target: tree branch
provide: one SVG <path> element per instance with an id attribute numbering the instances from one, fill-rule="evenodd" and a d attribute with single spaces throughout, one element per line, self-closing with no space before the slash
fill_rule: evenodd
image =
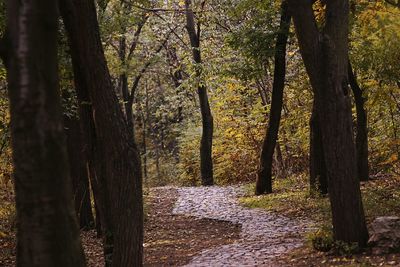
<path id="1" fill-rule="evenodd" d="M 141 21 L 140 21 L 134 34 L 134 37 L 130 47 L 129 52 L 127 58 L 127 60 L 130 60 L 137 46 L 139 37 L 143 28 L 149 17 L 147 14 L 144 14 Z"/>
<path id="2" fill-rule="evenodd" d="M 138 9 L 140 9 L 149 12 L 177 12 L 182 13 L 186 12 L 186 9 L 184 8 L 169 9 L 167 8 L 148 8 L 138 5 L 131 5 L 134 7 Z M 202 11 L 193 11 L 193 13 L 203 12 L 203 11 L 206 12 L 206 10 L 202 10 Z"/>
<path id="3" fill-rule="evenodd" d="M 400 8 L 400 1 L 392 0 L 385 0 L 385 2 L 392 6 L 399 8 Z"/>
<path id="4" fill-rule="evenodd" d="M 177 38 L 185 47 L 188 46 L 188 45 L 176 31 L 176 28 L 172 28 L 169 24 L 167 20 L 159 14 L 157 13 L 153 13 L 162 20 L 167 23 L 167 28 L 168 26 L 169 30 L 173 31 L 173 33 Z"/>
<path id="5" fill-rule="evenodd" d="M 197 33 L 195 28 L 196 28 L 194 19 L 194 15 L 193 11 L 191 7 L 191 1 L 189 0 L 185 0 L 186 18 L 187 22 L 185 23 L 187 24 L 186 26 L 189 36 L 192 48 L 198 48 L 199 44 L 199 41 Z"/>
<path id="6" fill-rule="evenodd" d="M 300 50 L 306 69 L 309 74 L 311 82 L 314 88 L 318 82 L 316 79 L 318 77 L 320 61 L 321 40 L 322 36 L 318 29 L 316 21 L 312 7 L 312 2 L 307 0 L 288 0 L 289 10 L 292 15 L 297 37 L 299 41 Z"/>
<path id="7" fill-rule="evenodd" d="M 153 62 L 150 58 L 141 69 L 138 74 L 135 78 L 131 88 L 130 94 L 128 100 L 128 105 L 132 105 L 134 100 L 135 93 L 141 79 L 144 74 Z M 169 39 L 169 38 L 172 33 L 172 31 L 170 31 L 164 40 L 159 46 L 156 50 L 153 55 L 153 57 L 159 53 L 163 48 L 166 44 Z"/>

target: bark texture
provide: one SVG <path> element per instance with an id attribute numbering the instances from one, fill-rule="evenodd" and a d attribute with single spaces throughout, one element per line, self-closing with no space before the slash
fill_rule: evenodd
<path id="1" fill-rule="evenodd" d="M 82 248 L 79 237 L 79 231 L 74 210 L 62 118 L 59 87 L 57 53 L 58 11 L 57 1 L 48 0 L 44 1 L 17 1 L 9 0 L 7 4 L 8 51 L 7 74 L 11 112 L 11 128 L 14 168 L 17 216 L 17 266 L 86 266 Z"/>
<path id="2" fill-rule="evenodd" d="M 101 41 L 97 19 L 95 5 L 93 0 L 61 0 L 62 15 L 70 42 L 75 77 L 79 77 L 87 89 L 93 114 L 96 138 L 96 154 L 99 155 L 95 158 L 96 172 L 96 178 L 100 181 L 104 181 L 105 201 L 104 215 L 107 226 L 103 226 L 105 240 L 105 256 L 107 265 L 118 266 L 142 266 L 143 238 L 143 212 L 142 189 L 142 178 L 140 158 L 129 128 L 127 126 L 125 118 L 112 84 Z"/>
<path id="3" fill-rule="evenodd" d="M 213 185 L 213 173 L 212 150 L 213 128 L 213 116 L 212 116 L 208 98 L 207 88 L 203 80 L 201 82 L 202 70 L 202 61 L 200 49 L 200 24 L 197 22 L 197 28 L 194 19 L 194 14 L 191 5 L 192 5 L 191 0 L 185 0 L 186 16 L 186 28 L 189 36 L 192 49 L 193 60 L 196 64 L 195 68 L 198 85 L 198 93 L 200 105 L 202 121 L 202 134 L 200 148 L 200 167 L 202 184 L 206 186 Z"/>
<path id="4" fill-rule="evenodd" d="M 91 229 L 94 225 L 94 219 L 91 206 L 89 182 L 86 156 L 84 152 L 84 146 L 79 119 L 66 117 L 64 119 L 65 129 L 67 137 L 67 146 L 70 171 L 72 182 L 73 194 L 75 205 L 75 209 L 79 223 L 81 229 Z"/>
<path id="5" fill-rule="evenodd" d="M 322 138 L 321 123 L 319 120 L 318 112 L 317 108 L 316 99 L 314 99 L 313 107 L 310 122 L 310 190 L 312 194 L 317 192 L 322 195 L 326 195 L 328 192 L 328 184 L 324 154 Z"/>
<path id="6" fill-rule="evenodd" d="M 267 193 L 272 193 L 272 172 L 273 156 L 278 136 L 279 127 L 283 102 L 283 94 L 286 70 L 286 46 L 288 37 L 291 18 L 286 1 L 283 1 L 281 8 L 281 16 L 279 32 L 277 36 L 275 51 L 275 58 L 274 77 L 272 93 L 272 97 L 268 128 L 264 139 L 260 158 L 260 162 L 256 184 L 256 195 Z"/>
<path id="7" fill-rule="evenodd" d="M 310 0 L 290 0 L 290 8 L 293 18 L 303 60 L 312 85 L 317 103 L 318 116 L 321 123 L 322 141 L 327 173 L 330 200 L 332 212 L 334 239 L 346 242 L 356 242 L 363 247 L 367 243 L 368 237 L 356 168 L 356 152 L 353 138 L 351 108 L 348 84 L 348 19 L 349 5 L 348 0 L 326 1 L 325 25 L 322 31 L 318 30 Z"/>
<path id="8" fill-rule="evenodd" d="M 368 134 L 367 113 L 364 107 L 365 99 L 363 96 L 363 91 L 360 87 L 358 83 L 352 67 L 349 60 L 348 71 L 349 83 L 353 92 L 356 108 L 357 117 L 356 132 L 356 146 L 357 166 L 357 170 L 360 181 L 365 181 L 369 180 L 369 174 L 368 151 Z"/>

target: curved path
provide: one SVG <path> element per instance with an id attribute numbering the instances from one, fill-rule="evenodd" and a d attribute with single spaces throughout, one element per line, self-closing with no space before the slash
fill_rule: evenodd
<path id="1" fill-rule="evenodd" d="M 205 218 L 226 221 L 242 225 L 240 240 L 235 243 L 203 251 L 186 266 L 275 266 L 274 259 L 290 251 L 290 250 L 301 246 L 304 242 L 302 235 L 306 230 L 310 228 L 310 222 L 295 220 L 284 217 L 271 212 L 259 209 L 251 209 L 241 206 L 238 202 L 238 197 L 243 196 L 243 190 L 238 187 L 231 186 L 227 187 L 190 187 L 178 188 L 178 198 L 174 208 L 173 213 L 193 216 L 199 218 Z"/>

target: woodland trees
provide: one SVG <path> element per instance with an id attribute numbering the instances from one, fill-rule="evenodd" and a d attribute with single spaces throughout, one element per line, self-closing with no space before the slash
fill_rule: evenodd
<path id="1" fill-rule="evenodd" d="M 357 127 L 355 140 L 356 144 L 357 168 L 357 174 L 360 181 L 367 181 L 369 178 L 369 173 L 368 150 L 368 138 L 367 119 L 367 115 L 366 111 L 364 107 L 365 102 L 365 98 L 363 95 L 363 91 L 360 87 L 357 81 L 357 78 L 354 73 L 352 65 L 349 60 L 348 67 L 348 75 L 349 83 L 353 93 L 355 101 L 356 108 L 357 120 L 356 127 Z"/>
<path id="2" fill-rule="evenodd" d="M 7 76 L 10 104 L 14 175 L 18 226 L 17 233 L 17 266 L 85 266 L 85 262 L 79 236 L 72 198 L 71 183 L 67 160 L 67 154 L 63 132 L 58 75 L 57 56 L 57 42 L 58 20 L 57 2 L 53 1 L 7 1 L 7 32 L 4 53 L 2 57 L 7 69 Z"/>
<path id="3" fill-rule="evenodd" d="M 102 229 L 104 240 L 104 248 L 106 264 L 111 266 L 138 266 L 142 265 L 143 221 L 142 182 L 141 165 L 136 146 L 134 142 L 132 133 L 128 127 L 116 95 L 107 66 L 102 46 L 94 1 L 72 1 L 66 0 L 61 2 L 62 15 L 70 43 L 77 93 L 80 105 L 89 104 L 82 102 L 86 99 L 80 99 L 79 95 L 88 95 L 91 104 L 96 138 L 96 153 L 94 161 L 96 176 L 102 189 L 100 198 L 103 199 L 100 212 Z M 88 90 L 81 92 L 77 90 Z"/>
<path id="4" fill-rule="evenodd" d="M 200 167 L 202 183 L 204 185 L 213 185 L 213 175 L 212 152 L 213 124 L 213 119 L 209 103 L 206 84 L 202 79 L 202 61 L 200 47 L 201 23 L 199 20 L 195 25 L 195 19 L 190 0 L 185 0 L 186 18 L 186 26 L 189 37 L 193 55 L 193 60 L 196 64 L 195 69 L 196 81 L 198 89 L 197 89 L 199 98 L 202 121 L 202 135 L 200 145 Z M 204 8 L 205 1 L 203 1 L 201 7 Z"/>
<path id="5" fill-rule="evenodd" d="M 326 4 L 325 25 L 321 32 L 317 27 L 311 3 L 307 1 L 289 2 L 293 17 L 301 53 L 313 88 L 322 136 L 322 143 L 329 188 L 329 195 L 331 202 L 334 237 L 338 240 L 349 242 L 357 242 L 361 245 L 365 245 L 368 237 L 356 168 L 355 147 L 353 139 L 350 98 L 348 83 L 348 19 L 349 5 L 348 1 L 329 2 Z"/>
<path id="6" fill-rule="evenodd" d="M 291 19 L 291 15 L 289 14 L 287 2 L 283 0 L 281 10 L 281 19 L 275 48 L 274 78 L 273 83 L 271 105 L 268 129 L 264 140 L 261 152 L 260 167 L 256 183 L 256 194 L 261 194 L 265 192 L 270 193 L 272 192 L 272 173 L 273 155 L 275 148 L 278 135 L 281 113 L 283 102 L 283 92 L 285 80 L 286 68 L 286 47 Z"/>
<path id="7" fill-rule="evenodd" d="M 400 10 L 395 2 L 355 0 L 349 5 L 349 1 L 267 0 L 245 0 L 127 1 L 59 0 L 61 18 L 57 18 L 57 5 L 52 2 L 27 1 L 9 2 L 8 33 L 4 32 L 3 17 L 0 13 L 0 34 L 7 36 L 0 44 L 0 53 L 8 70 L 8 86 L 5 81 L 5 66 L 0 67 L 0 186 L 11 181 L 9 137 L 10 133 L 9 103 L 4 94 L 9 91 L 14 156 L 16 197 L 20 226 L 18 254 L 22 261 L 31 260 L 24 253 L 28 238 L 42 243 L 58 259 L 48 258 L 49 262 L 65 257 L 79 265 L 84 265 L 75 220 L 70 185 L 74 185 L 75 205 L 81 228 L 93 224 L 94 216 L 103 240 L 105 258 L 108 266 L 140 266 L 142 262 L 143 224 L 142 171 L 148 186 L 169 184 L 202 185 L 256 182 L 256 194 L 272 193 L 274 180 L 292 177 L 310 184 L 311 192 L 304 190 L 305 199 L 321 194 L 330 196 L 335 239 L 364 245 L 368 235 L 365 224 L 359 180 L 399 174 L 400 70 L 398 62 L 400 39 Z M 54 225 L 63 233 L 42 242 L 36 230 L 28 233 L 26 229 L 36 227 L 26 219 L 32 212 L 36 221 L 45 217 L 45 235 L 55 232 Z M 70 245 L 60 253 L 53 244 L 61 239 Z M 57 80 L 61 86 L 64 117 L 63 130 Z M 42 203 L 43 195 L 52 200 L 45 203 L 46 210 L 38 210 L 32 203 Z M 68 45 L 57 55 L 56 45 L 68 37 Z M 92 190 L 95 207 L 91 206 L 88 190 Z M 59 72 L 66 75 L 57 76 L 57 57 L 60 62 Z M 57 40 L 57 20 L 62 26 Z M 38 252 L 29 257 L 44 257 Z M 62 141 L 65 131 L 67 143 Z M 73 235 L 64 236 L 67 230 Z"/>
<path id="8" fill-rule="evenodd" d="M 85 146 L 79 120 L 78 119 L 65 116 L 64 121 L 64 125 L 66 133 L 68 157 L 72 182 L 73 197 L 75 206 L 75 210 L 77 214 L 80 228 L 83 229 L 90 229 L 95 225 L 91 202 L 88 172 L 87 169 L 87 163 L 85 150 Z"/>

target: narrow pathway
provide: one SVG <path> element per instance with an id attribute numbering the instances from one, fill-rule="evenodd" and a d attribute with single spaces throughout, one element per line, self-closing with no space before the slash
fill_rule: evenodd
<path id="1" fill-rule="evenodd" d="M 225 221 L 236 224 L 240 224 L 242 226 L 239 240 L 234 243 L 202 251 L 199 255 L 194 257 L 186 266 L 276 266 L 274 259 L 288 252 L 293 249 L 301 246 L 304 242 L 302 235 L 310 226 L 310 222 L 294 220 L 266 211 L 258 209 L 249 209 L 238 204 L 238 197 L 243 196 L 243 191 L 238 187 L 231 186 L 227 187 L 196 187 L 178 188 L 178 197 L 173 210 L 173 214 L 193 216 L 200 219 L 211 219 Z"/>

